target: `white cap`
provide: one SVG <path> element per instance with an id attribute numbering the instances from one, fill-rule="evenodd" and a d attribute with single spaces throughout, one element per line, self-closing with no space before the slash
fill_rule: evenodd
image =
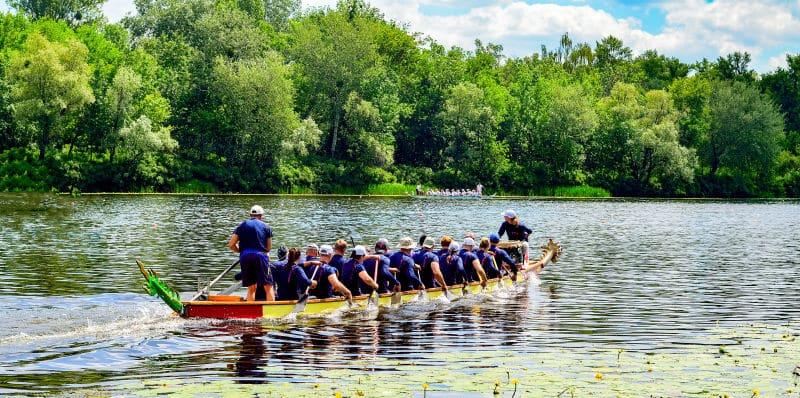
<path id="1" fill-rule="evenodd" d="M 380 238 L 377 242 L 377 243 L 385 245 L 387 248 L 389 244 L 389 241 L 385 238 Z"/>
<path id="2" fill-rule="evenodd" d="M 362 256 L 367 254 L 366 251 L 365 247 L 361 245 L 358 245 L 353 248 L 353 253 L 358 256 Z"/>
<path id="3" fill-rule="evenodd" d="M 264 210 L 261 206 L 257 205 L 255 205 L 251 207 L 250 211 L 250 215 L 253 216 L 258 215 L 262 215 L 264 214 Z"/>
<path id="4" fill-rule="evenodd" d="M 319 254 L 322 255 L 332 255 L 333 253 L 333 249 L 331 245 L 330 245 L 324 244 L 326 245 L 322 245 L 319 249 Z"/>
<path id="5" fill-rule="evenodd" d="M 460 245 L 456 242 L 451 242 L 448 248 L 449 252 L 456 252 L 460 250 Z"/>
<path id="6" fill-rule="evenodd" d="M 506 211 L 502 213 L 502 216 L 505 217 L 512 218 L 516 218 L 517 216 L 514 210 L 508 209 Z"/>
<path id="7" fill-rule="evenodd" d="M 462 246 L 475 246 L 475 242 L 473 238 L 469 237 L 468 237 L 464 239 Z"/>

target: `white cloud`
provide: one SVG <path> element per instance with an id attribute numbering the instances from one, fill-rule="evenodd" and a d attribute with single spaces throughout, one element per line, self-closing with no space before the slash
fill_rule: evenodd
<path id="1" fill-rule="evenodd" d="M 618 36 L 637 53 L 652 49 L 690 62 L 704 57 L 712 59 L 736 51 L 748 51 L 753 55 L 754 65 L 759 71 L 771 68 L 772 59 L 767 60 L 761 55 L 766 51 L 800 52 L 800 0 L 795 5 L 781 0 L 763 0 L 751 2 L 742 0 L 663 0 L 650 6 L 665 13 L 665 23 L 660 32 L 648 32 L 637 18 L 620 18 L 605 10 L 593 7 L 582 1 L 575 1 L 573 5 L 530 3 L 525 0 L 404 0 L 367 0 L 374 6 L 380 9 L 386 17 L 407 25 L 411 31 L 429 35 L 444 45 L 455 45 L 471 49 L 475 38 L 504 45 L 507 56 L 522 56 L 537 52 L 541 44 L 555 44 L 561 34 L 568 31 L 573 40 L 593 43 L 608 35 Z M 135 10 L 131 0 L 109 0 L 103 7 L 108 19 L 115 21 Z M 455 15 L 426 15 L 423 11 L 425 6 L 453 6 L 454 10 L 470 7 L 468 12 Z M 337 0 L 303 0 L 303 7 L 334 7 Z"/>
<path id="2" fill-rule="evenodd" d="M 372 4 L 382 10 L 387 17 L 408 24 L 411 30 L 431 36 L 443 44 L 471 48 L 475 38 L 503 44 L 508 55 L 521 56 L 537 51 L 541 43 L 555 43 L 562 33 L 568 32 L 574 40 L 592 43 L 608 35 L 619 37 L 637 53 L 652 49 L 690 61 L 705 57 L 712 59 L 736 51 L 746 51 L 752 54 L 757 68 L 762 69 L 768 65 L 759 57 L 764 50 L 776 46 L 789 46 L 800 41 L 800 18 L 792 12 L 800 9 L 787 4 L 770 1 L 748 2 L 737 0 L 717 0 L 709 3 L 704 0 L 665 0 L 655 6 L 665 13 L 665 24 L 660 32 L 649 32 L 643 29 L 640 21 L 634 18 L 619 18 L 606 11 L 586 5 L 532 4 L 522 1 L 497 0 L 494 4 L 474 7 L 464 14 L 442 16 L 426 15 L 421 11 L 425 5 L 453 4 L 452 0 L 409 0 L 401 2 L 390 0 L 372 0 Z M 335 0 L 312 0 L 304 2 L 304 6 L 335 6 Z"/>
<path id="3" fill-rule="evenodd" d="M 108 0 L 102 5 L 104 14 L 110 21 L 115 22 L 119 21 L 128 14 L 135 14 L 136 10 L 132 0 Z"/>
<path id="4" fill-rule="evenodd" d="M 772 57 L 767 60 L 767 64 L 769 68 L 773 70 L 781 67 L 785 69 L 788 65 L 787 64 L 786 59 L 788 52 L 783 53 Z"/>

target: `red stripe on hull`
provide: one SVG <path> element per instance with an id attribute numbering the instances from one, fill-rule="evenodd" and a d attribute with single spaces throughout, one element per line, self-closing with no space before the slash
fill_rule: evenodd
<path id="1" fill-rule="evenodd" d="M 186 317 L 197 317 L 222 319 L 235 318 L 261 318 L 263 315 L 262 305 L 186 305 Z"/>

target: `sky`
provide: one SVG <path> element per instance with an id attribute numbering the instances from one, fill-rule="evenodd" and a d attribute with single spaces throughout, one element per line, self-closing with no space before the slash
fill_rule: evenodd
<path id="1" fill-rule="evenodd" d="M 519 57 L 538 52 L 542 44 L 555 49 L 562 34 L 568 32 L 575 42 L 587 42 L 592 44 L 610 34 L 618 37 L 637 54 L 649 49 L 690 62 L 704 58 L 714 59 L 735 51 L 748 51 L 753 57 L 752 67 L 761 73 L 786 65 L 785 55 L 800 53 L 800 0 L 670 0 L 652 1 L 630 0 L 555 0 L 544 2 L 523 0 L 367 0 L 382 11 L 387 18 L 405 24 L 410 31 L 428 35 L 444 45 L 457 45 L 466 49 L 473 49 L 475 39 L 503 45 L 506 56 Z M 103 9 L 109 20 L 116 21 L 135 10 L 132 0 L 108 0 Z M 305 8 L 334 6 L 337 0 L 302 0 Z M 0 8 L 4 7 L 4 0 L 0 0 Z"/>

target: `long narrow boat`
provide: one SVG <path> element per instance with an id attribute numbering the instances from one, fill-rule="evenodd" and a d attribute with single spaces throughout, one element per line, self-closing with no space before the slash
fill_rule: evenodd
<path id="1" fill-rule="evenodd" d="M 278 301 L 244 301 L 241 296 L 219 295 L 208 295 L 206 300 L 197 300 L 181 301 L 178 293 L 160 280 L 156 272 L 151 269 L 147 270 L 142 262 L 137 260 L 138 265 L 147 282 L 144 289 L 152 295 L 160 297 L 180 316 L 190 318 L 245 319 L 263 318 L 276 319 L 292 315 L 298 302 L 294 300 Z M 446 294 L 442 288 L 431 288 L 423 291 L 417 290 L 382 294 L 370 304 L 370 295 L 355 296 L 351 302 L 342 297 L 323 299 L 309 299 L 300 314 L 305 316 L 310 315 L 323 315 L 339 311 L 364 309 L 376 304 L 380 307 L 396 307 L 412 301 L 437 299 Z M 512 286 L 516 283 L 507 276 L 487 281 L 486 288 L 478 282 L 449 286 L 447 297 L 454 300 L 469 294 L 490 293 L 503 288 Z M 550 240 L 542 248 L 542 256 L 538 262 L 542 266 L 556 262 L 561 252 L 561 246 Z M 513 252 L 522 248 L 522 242 L 502 242 L 501 247 Z M 528 273 L 538 273 L 541 268 L 537 267 L 527 270 Z M 517 277 L 525 279 L 527 274 Z"/>

